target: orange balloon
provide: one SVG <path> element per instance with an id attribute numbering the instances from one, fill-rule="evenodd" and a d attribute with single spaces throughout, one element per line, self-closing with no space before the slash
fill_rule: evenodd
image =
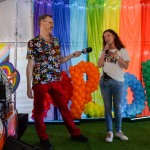
<path id="1" fill-rule="evenodd" d="M 85 92 L 80 88 L 79 87 L 78 92 L 79 94 L 83 92 Z"/>
<path id="2" fill-rule="evenodd" d="M 72 69 L 71 71 L 68 72 L 73 75 L 75 73 Z"/>
<path id="3" fill-rule="evenodd" d="M 78 80 L 77 82 L 76 80 L 76 85 L 80 86 L 82 82 Z"/>
<path id="4" fill-rule="evenodd" d="M 78 103 L 76 106 L 76 110 L 79 110 L 80 109 L 80 105 Z"/>
<path id="5" fill-rule="evenodd" d="M 91 91 L 89 87 L 86 87 L 85 91 L 89 93 Z"/>
<path id="6" fill-rule="evenodd" d="M 92 100 L 92 98 L 91 93 L 95 91 L 98 87 L 99 83 L 100 75 L 98 67 L 93 64 L 94 63 L 88 62 L 80 61 L 76 66 L 75 64 L 74 68 L 69 69 L 73 86 L 73 94 L 71 98 L 72 102 L 73 102 L 71 106 L 70 107 L 71 110 L 74 109 L 76 110 L 76 114 L 73 110 L 73 117 L 77 119 L 77 118 L 81 118 L 82 112 L 84 109 L 84 104 Z M 88 77 L 87 81 L 85 81 L 84 77 L 83 79 L 84 73 L 86 73 Z M 74 74 L 73 72 L 74 70 Z M 69 91 L 69 88 L 68 89 Z"/>
<path id="7" fill-rule="evenodd" d="M 82 100 L 81 96 L 79 94 L 77 98 L 76 96 L 76 100 L 78 101 Z"/>
<path id="8" fill-rule="evenodd" d="M 76 78 L 78 78 L 78 73 L 74 73 L 73 77 L 74 76 Z"/>
<path id="9" fill-rule="evenodd" d="M 81 70 L 81 72 L 85 73 L 83 72 L 85 72 L 85 68 L 82 67 Z"/>
<path id="10" fill-rule="evenodd" d="M 80 73 L 80 69 L 79 68 L 75 68 L 75 73 Z"/>
<path id="11" fill-rule="evenodd" d="M 69 71 L 74 71 L 74 66 L 70 66 L 69 69 Z"/>

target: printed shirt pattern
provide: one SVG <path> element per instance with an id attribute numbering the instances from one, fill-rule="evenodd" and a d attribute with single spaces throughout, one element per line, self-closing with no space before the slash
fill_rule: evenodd
<path id="1" fill-rule="evenodd" d="M 49 82 L 58 81 L 62 80 L 61 79 L 60 68 L 60 46 L 57 38 L 55 38 L 52 36 L 50 36 L 50 42 L 46 42 L 45 39 L 40 36 L 37 36 L 37 37 L 33 39 L 28 42 L 27 59 L 33 59 L 35 62 L 33 73 L 33 85 L 38 84 L 45 84 Z"/>
<path id="2" fill-rule="evenodd" d="M 108 51 L 106 51 L 105 57 L 104 61 L 105 59 L 105 62 L 114 63 L 115 65 L 117 61 L 115 57 L 110 57 L 108 53 Z"/>

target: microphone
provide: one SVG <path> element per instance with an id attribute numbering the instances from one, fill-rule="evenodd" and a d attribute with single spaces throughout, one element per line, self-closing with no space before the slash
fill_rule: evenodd
<path id="1" fill-rule="evenodd" d="M 89 48 L 82 49 L 81 53 L 85 54 L 88 53 L 92 52 L 92 48 L 91 47 L 87 47 Z M 76 55 L 74 54 L 73 54 L 74 56 Z"/>
<path id="2" fill-rule="evenodd" d="M 107 50 L 105 51 L 109 50 L 110 43 L 107 41 L 106 42 L 106 46 L 105 44 L 104 50 Z"/>
<path id="3" fill-rule="evenodd" d="M 81 53 L 85 54 L 88 53 L 92 52 L 92 48 L 91 47 L 87 47 L 89 48 L 82 49 Z"/>

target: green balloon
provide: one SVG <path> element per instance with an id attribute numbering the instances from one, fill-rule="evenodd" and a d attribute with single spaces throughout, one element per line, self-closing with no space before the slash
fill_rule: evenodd
<path id="1" fill-rule="evenodd" d="M 148 73 L 144 73 L 143 75 L 145 80 L 149 79 L 149 74 Z"/>
<path id="2" fill-rule="evenodd" d="M 147 61 L 146 62 L 146 66 L 150 67 L 150 60 L 149 60 Z"/>
<path id="3" fill-rule="evenodd" d="M 150 88 L 146 87 L 146 94 L 149 95 L 150 95 Z"/>
<path id="4" fill-rule="evenodd" d="M 149 78 L 150 76 L 150 68 L 147 68 L 146 72 L 149 74 Z"/>
<path id="5" fill-rule="evenodd" d="M 142 68 L 142 72 L 146 72 L 147 68 L 147 66 L 143 66 Z"/>

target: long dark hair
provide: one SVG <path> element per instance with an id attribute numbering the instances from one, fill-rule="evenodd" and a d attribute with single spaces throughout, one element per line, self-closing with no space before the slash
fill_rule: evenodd
<path id="1" fill-rule="evenodd" d="M 103 34 L 102 39 L 103 37 L 103 47 L 105 47 L 106 43 L 104 36 L 105 32 L 109 32 L 113 34 L 115 38 L 114 39 L 114 43 L 117 49 L 120 50 L 121 48 L 125 48 L 124 44 L 123 44 L 118 35 L 115 31 L 111 29 L 108 29 L 104 31 Z"/>

